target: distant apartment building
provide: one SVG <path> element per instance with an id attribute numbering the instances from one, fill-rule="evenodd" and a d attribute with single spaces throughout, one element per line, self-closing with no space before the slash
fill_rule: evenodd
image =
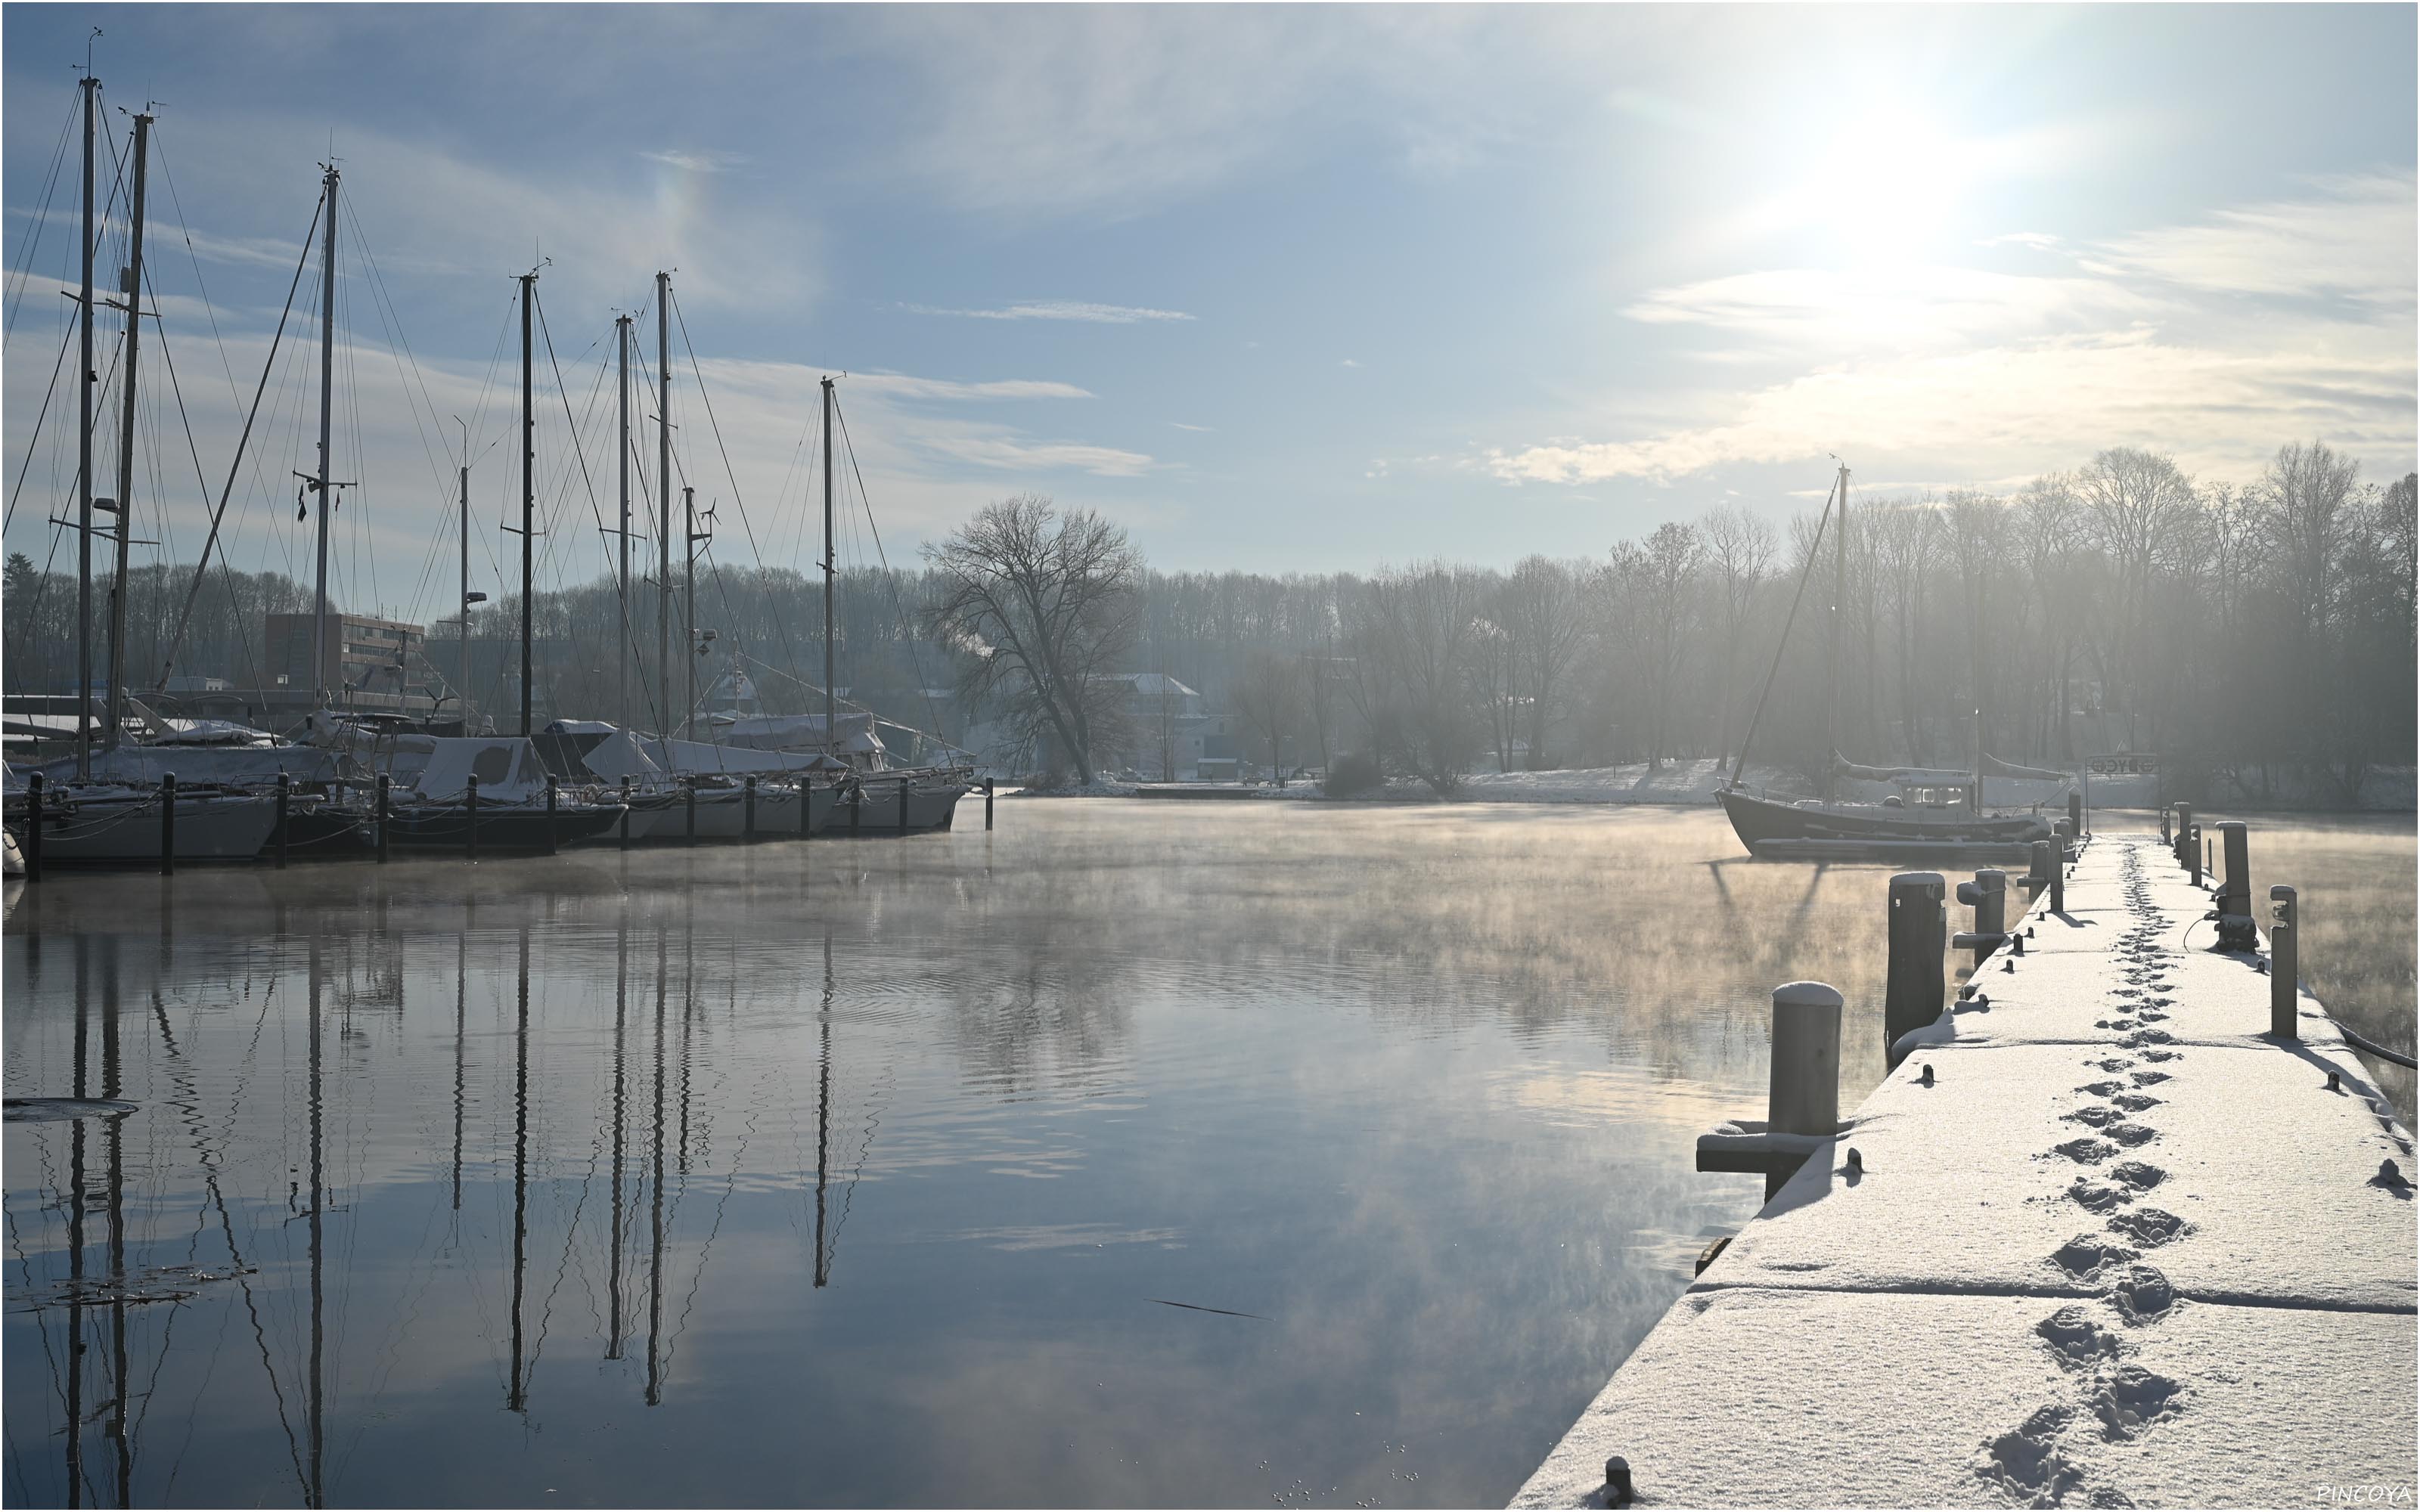
<path id="1" fill-rule="evenodd" d="M 313 653 L 315 617 L 309 613 L 267 615 L 264 668 L 278 687 L 302 690 L 323 688 L 333 694 L 350 692 L 402 697 L 408 684 L 416 687 L 427 680 L 424 626 L 332 610 L 327 619 L 325 640 L 318 647 L 316 668 Z"/>

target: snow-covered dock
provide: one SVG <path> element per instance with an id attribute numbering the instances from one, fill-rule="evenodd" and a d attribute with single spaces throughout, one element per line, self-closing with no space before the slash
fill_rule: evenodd
<path id="1" fill-rule="evenodd" d="M 1523 1507 L 1618 1505 L 1606 1462 L 1621 1456 L 1640 1506 L 2413 1504 L 2419 1386 L 2413 1145 L 2319 1002 L 2301 995 L 2298 1041 L 2272 1038 L 2266 956 L 2215 951 L 2211 894 L 2193 885 L 2156 834 L 2097 837 L 2074 865 L 2061 915 L 2038 905 L 2022 958 L 2005 946 L 1975 971 L 1973 999 L 1959 1002 L 1702 1273 L 1636 1350 L 1514 1499 Z"/>

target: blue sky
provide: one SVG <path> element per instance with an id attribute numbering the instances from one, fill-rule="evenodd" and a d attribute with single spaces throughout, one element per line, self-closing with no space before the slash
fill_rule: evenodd
<path id="1" fill-rule="evenodd" d="M 1869 489 L 2009 486 L 2118 443 L 2158 446 L 2202 478 L 2247 481 L 2282 440 L 2324 439 L 2381 478 L 2413 465 L 2415 8 L 2412 7 L 800 8 L 11 7 L 6 12 L 5 198 L 13 321 L 6 356 L 7 462 L 32 470 L 7 540 L 43 560 L 73 450 L 54 420 L 32 445 L 72 276 L 71 189 L 31 239 L 89 27 L 112 114 L 160 99 L 151 274 L 202 463 L 199 482 L 173 411 L 147 420 L 146 530 L 189 560 L 225 468 L 333 145 L 378 285 L 347 233 L 338 474 L 365 482 L 338 519 L 342 597 L 429 614 L 450 578 L 451 414 L 474 420 L 475 577 L 507 558 L 493 524 L 517 493 L 500 351 L 515 274 L 547 255 L 540 293 L 574 411 L 588 413 L 613 311 L 644 304 L 656 269 L 670 267 L 731 466 L 727 473 L 675 336 L 683 471 L 721 510 L 722 560 L 809 561 L 797 447 L 820 373 L 840 372 L 858 459 L 893 561 L 987 500 L 1032 488 L 1125 520 L 1158 566 L 1322 571 L 1439 555 L 1506 565 L 1528 552 L 1584 553 L 1732 499 L 1778 515 L 1821 493 L 1837 452 Z M 257 466 L 232 511 L 238 565 L 300 562 L 288 466 L 308 467 L 310 418 L 281 377 Z M 541 491 L 553 502 L 545 580 L 587 579 L 606 562 L 554 395 L 541 396 Z M 584 455 L 610 512 L 611 440 Z M 413 362 L 396 360 L 380 300 L 390 300 Z"/>

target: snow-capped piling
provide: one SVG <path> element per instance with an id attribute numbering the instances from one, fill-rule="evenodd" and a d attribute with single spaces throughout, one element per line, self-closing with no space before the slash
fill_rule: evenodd
<path id="1" fill-rule="evenodd" d="M 2083 799 L 2080 792 L 2071 789 L 2068 795 L 2068 833 L 2071 836 L 2080 837 L 2084 831 Z"/>
<path id="2" fill-rule="evenodd" d="M 1971 949 L 1978 967 L 2005 942 L 2006 872 L 1999 868 L 1978 869 L 1971 883 L 1959 885 L 1958 902 L 1974 909 L 1974 929 L 1952 937 L 1952 947 Z"/>
<path id="3" fill-rule="evenodd" d="M 2062 915 L 2065 911 L 2065 881 L 2075 838 L 2072 820 L 2058 821 L 2056 844 L 2059 857 L 2052 870 L 2050 880 L 2050 912 Z"/>
<path id="4" fill-rule="evenodd" d="M 2048 840 L 2031 841 L 2028 856 L 2028 872 L 2023 882 L 2028 901 L 2038 898 L 2049 886 L 2056 872 L 2055 841 Z"/>
<path id="5" fill-rule="evenodd" d="M 1838 1135 L 1842 996 L 1836 989 L 1817 981 L 1795 981 L 1776 988 L 1772 994 L 1771 1053 L 1767 1114 L 1765 1120 L 1733 1119 L 1699 1138 L 1696 1163 L 1699 1172 L 1762 1173 L 1768 1199 L 1797 1172 L 1808 1156 Z"/>
<path id="6" fill-rule="evenodd" d="M 1937 1019 L 1944 1005 L 1946 983 L 1943 957 L 1945 878 L 1938 872 L 1902 872 L 1892 877 L 1888 888 L 1888 964 L 1885 992 L 1884 1033 L 1888 1063 L 1895 1069 L 1899 1058 L 1892 1049 L 1903 1034 Z"/>
<path id="7" fill-rule="evenodd" d="M 2241 950 L 2257 949 L 2257 931 L 2252 914 L 2247 827 L 2242 821 L 2228 821 L 2219 824 L 2226 869 L 2218 890 L 2218 940 L 2223 949 Z"/>
<path id="8" fill-rule="evenodd" d="M 2270 981 L 2271 1033 L 2283 1041 L 2298 1039 L 2297 1002 L 2299 992 L 2298 890 L 2291 886 L 2277 885 L 2271 887 Z"/>
<path id="9" fill-rule="evenodd" d="M 1777 1133 L 1830 1138 L 1838 1132 L 1842 995 L 1827 983 L 1797 980 L 1776 988 L 1772 995 L 1771 1058 L 1768 1108 L 1770 1126 Z"/>

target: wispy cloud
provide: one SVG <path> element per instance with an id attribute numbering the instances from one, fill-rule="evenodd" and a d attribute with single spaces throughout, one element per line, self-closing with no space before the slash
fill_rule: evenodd
<path id="1" fill-rule="evenodd" d="M 2339 297 L 2394 311 L 2412 309 L 2420 255 L 2415 253 L 2415 180 L 2409 171 L 2325 177 L 2305 199 L 2257 204 L 2222 211 L 2200 224 L 2156 229 L 2109 241 L 2082 258 L 2085 268 L 2113 275 L 2149 279 L 2211 293 L 2306 298 Z"/>
<path id="2" fill-rule="evenodd" d="M 1341 361 L 1339 365 L 1345 368 L 1357 368 L 1362 365 L 1355 359 L 1348 357 Z"/>
<path id="3" fill-rule="evenodd" d="M 985 468 L 1016 471 L 1080 471 L 1103 477 L 1133 477 L 1150 471 L 1156 464 L 1149 455 L 1109 447 L 1066 442 L 1031 442 L 998 434 L 969 434 L 929 438 L 921 443 L 926 450 Z"/>
<path id="4" fill-rule="evenodd" d="M 642 151 L 640 155 L 643 159 L 692 173 L 712 174 L 729 173 L 747 161 L 743 155 L 735 152 L 709 150 L 658 149 Z"/>
<path id="5" fill-rule="evenodd" d="M 1801 377 L 1735 398 L 1729 420 L 1624 441 L 1564 440 L 1484 454 L 1489 470 L 1507 483 L 1580 484 L 1623 478 L 1664 482 L 1727 465 L 1815 459 L 1835 451 L 1937 477 L 2006 477 L 2035 471 L 2110 444 L 2138 444 L 2171 452 L 2192 470 L 2249 470 L 2283 438 L 2321 435 L 2359 455 L 2391 455 L 2410 450 L 2414 390 L 2408 352 L 2352 328 L 2311 331 L 2265 350 L 2223 351 L 2139 331 L 1866 363 Z"/>
<path id="6" fill-rule="evenodd" d="M 1663 423 L 1633 421 L 1629 436 L 1563 437 L 1475 452 L 1475 459 L 1506 483 L 1667 482 L 1725 466 L 1813 459 L 1835 450 L 1925 477 L 2001 478 L 2023 475 L 2121 441 L 2171 451 L 2191 469 L 2245 471 L 2284 438 L 2319 436 L 2382 467 L 2411 455 L 2416 389 L 2408 322 L 2380 321 L 2380 313 L 2411 309 L 2414 281 L 2412 177 L 2384 174 L 2327 181 L 2300 202 L 2257 204 L 2106 241 L 2075 258 L 2079 270 L 2024 275 L 1952 267 L 1902 268 L 1868 275 L 1799 269 L 1744 273 L 1653 290 L 1624 312 L 1639 322 L 1703 332 L 1699 356 L 1772 375 L 1759 386 L 1714 388 Z"/>
<path id="7" fill-rule="evenodd" d="M 949 308 L 912 303 L 902 306 L 909 312 L 923 315 L 1008 321 L 1043 320 L 1110 324 L 1193 321 L 1197 316 L 1178 311 L 1071 301 L 1026 301 L 988 309 Z"/>
<path id="8" fill-rule="evenodd" d="M 2046 251 L 2059 246 L 2062 239 L 2048 233 L 2026 231 L 2015 231 L 1978 239 L 1974 244 L 1979 247 L 2019 246 Z"/>
<path id="9" fill-rule="evenodd" d="M 1208 433 L 1214 431 L 1214 427 L 1177 422 L 1169 422 L 1175 428 L 1190 432 L 1202 433 Z"/>

